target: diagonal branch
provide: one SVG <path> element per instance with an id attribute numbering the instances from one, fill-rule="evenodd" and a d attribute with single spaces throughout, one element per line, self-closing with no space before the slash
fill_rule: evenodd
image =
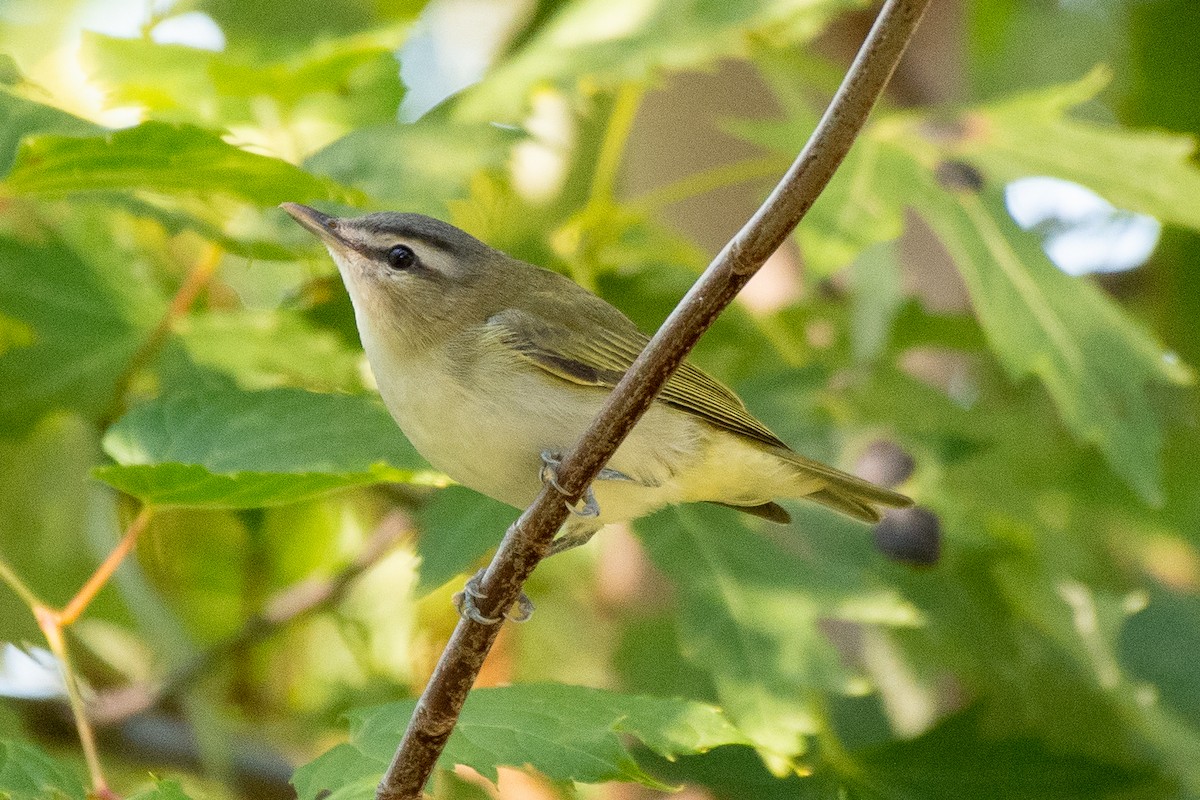
<path id="1" fill-rule="evenodd" d="M 780 246 L 816 200 L 851 147 L 906 48 L 929 0 L 887 0 L 842 84 L 806 146 L 762 206 L 712 262 L 611 393 L 598 417 L 560 466 L 557 477 L 563 492 L 547 487 L 509 530 L 482 579 L 477 609 L 483 617 L 497 617 L 512 604 L 569 513 L 563 499 L 574 504 L 652 402 L 660 389 L 703 333 L 767 259 Z M 377 800 L 417 800 L 457 722 L 457 718 L 500 627 L 463 619 L 457 626 L 418 704 L 398 749 L 377 790 Z"/>

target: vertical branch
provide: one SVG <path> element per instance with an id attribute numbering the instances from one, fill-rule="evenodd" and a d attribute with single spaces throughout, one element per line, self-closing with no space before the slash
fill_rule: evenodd
<path id="1" fill-rule="evenodd" d="M 92 788 L 91 795 L 100 798 L 111 798 L 116 797 L 109 788 L 100 762 L 93 729 L 87 716 L 76 673 L 71 663 L 57 612 L 45 606 L 39 605 L 32 610 L 52 652 L 59 664 L 61 675 L 67 691 L 68 700 L 83 753 Z"/>
<path id="2" fill-rule="evenodd" d="M 887 0 L 844 80 L 809 141 L 767 200 L 715 259 L 669 317 L 606 400 L 603 409 L 571 453 L 562 460 L 557 476 L 561 491 L 547 487 L 509 530 L 481 581 L 477 609 L 483 617 L 495 617 L 513 604 L 526 580 L 545 553 L 568 512 L 563 500 L 575 503 L 654 399 L 660 389 L 701 335 L 784 240 L 816 200 L 851 147 L 901 57 L 930 0 Z M 500 626 L 461 619 L 417 705 L 398 749 L 376 792 L 377 800 L 414 800 L 419 797 L 456 723 L 467 696 Z"/>
<path id="3" fill-rule="evenodd" d="M 7 584 L 28 606 L 58 663 L 92 786 L 91 796 L 107 800 L 118 797 L 109 789 L 100 761 L 94 733 L 84 705 L 77 674 L 72 666 L 63 631 L 80 616 L 131 550 L 148 525 L 153 513 L 150 506 L 144 506 L 127 529 L 121 540 L 89 578 L 64 609 L 58 610 L 46 604 L 20 578 L 8 563 L 0 558 L 0 580 Z"/>
<path id="4" fill-rule="evenodd" d="M 618 90 L 609 121 L 597 158 L 591 193 L 591 203 L 610 203 L 614 202 L 616 181 L 623 154 L 643 93 L 642 88 L 629 82 Z"/>

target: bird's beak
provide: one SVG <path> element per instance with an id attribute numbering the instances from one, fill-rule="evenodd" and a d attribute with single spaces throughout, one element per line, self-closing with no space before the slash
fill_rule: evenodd
<path id="1" fill-rule="evenodd" d="M 349 243 L 337 232 L 337 219 L 304 205 L 286 201 L 279 206 L 302 226 L 319 237 L 326 245 L 335 245 L 341 248 L 349 247 Z"/>

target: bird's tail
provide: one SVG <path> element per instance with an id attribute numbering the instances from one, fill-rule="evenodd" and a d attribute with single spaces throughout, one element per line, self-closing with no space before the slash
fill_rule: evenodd
<path id="1" fill-rule="evenodd" d="M 858 520 L 873 524 L 883 519 L 879 507 L 907 507 L 913 505 L 912 499 L 826 465 L 790 451 L 777 451 L 778 455 L 797 471 L 805 484 L 810 486 L 818 479 L 822 487 L 803 495 L 804 499 L 811 500 Z"/>

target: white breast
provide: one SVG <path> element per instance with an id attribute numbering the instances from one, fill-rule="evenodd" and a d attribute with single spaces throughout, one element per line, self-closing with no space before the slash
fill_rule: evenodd
<path id="1" fill-rule="evenodd" d="M 565 453 L 578 439 L 600 409 L 606 390 L 570 384 L 518 359 L 499 357 L 492 363 L 476 364 L 467 380 L 462 380 L 443 355 L 435 354 L 395 361 L 364 332 L 363 341 L 386 407 L 413 445 L 432 465 L 463 485 L 518 508 L 528 506 L 540 490 L 540 454 L 546 450 Z M 601 523 L 630 519 L 685 497 L 677 479 L 705 448 L 707 428 L 681 412 L 655 404 L 619 449 L 608 466 L 634 479 L 595 487 L 602 511 Z"/>

